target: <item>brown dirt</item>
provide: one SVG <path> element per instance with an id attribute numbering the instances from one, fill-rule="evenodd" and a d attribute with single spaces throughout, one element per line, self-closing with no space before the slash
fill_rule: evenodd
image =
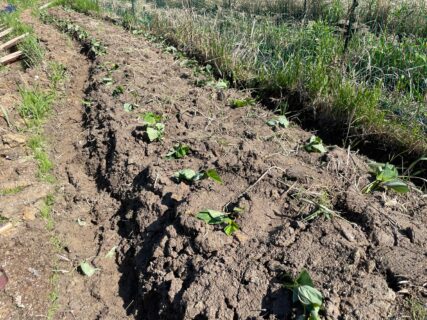
<path id="1" fill-rule="evenodd" d="M 405 313 L 404 298 L 408 295 L 426 301 L 426 291 L 427 205 L 424 197 L 414 191 L 406 195 L 378 192 L 364 196 L 359 190 L 368 182 L 367 165 L 368 159 L 335 146 L 324 156 L 306 153 L 300 146 L 312 135 L 293 125 L 288 129 L 274 131 L 264 123 L 273 116 L 261 106 L 231 109 L 228 102 L 233 98 L 246 97 L 245 93 L 232 90 L 217 93 L 216 89 L 195 87 L 193 74 L 159 46 L 102 20 L 55 8 L 49 12 L 56 18 L 76 23 L 107 47 L 107 53 L 89 61 L 79 54 L 79 48 L 50 26 L 31 21 L 47 47 L 51 58 L 65 64 L 69 78 L 62 91 L 63 96 L 44 131 L 50 138 L 58 183 L 55 209 L 56 233 L 65 249 L 54 259 L 55 253 L 50 248 L 40 248 L 41 254 L 28 255 L 9 284 L 23 277 L 27 264 L 42 259 L 55 260 L 55 268 L 63 270 L 59 284 L 59 308 L 54 319 L 291 319 L 292 310 L 290 292 L 282 287 L 283 272 L 296 273 L 306 267 L 325 297 L 325 308 L 321 313 L 327 319 L 401 319 Z M 226 236 L 220 228 L 207 225 L 195 218 L 198 211 L 207 208 L 218 210 L 235 206 L 245 209 L 237 219 L 242 229 L 232 237 Z M 163 114 L 167 131 L 163 142 L 146 143 L 138 115 L 146 110 Z M 302 199 L 315 199 L 325 193 L 329 195 L 331 208 L 340 213 L 342 219 L 324 220 L 320 218 L 308 223 L 302 222 L 300 217 L 311 209 Z M 182 168 L 202 169 L 216 168 L 223 180 L 223 185 L 206 180 L 190 185 L 173 181 L 171 175 Z M 190 144 L 192 155 L 180 160 L 165 160 L 165 154 L 177 141 Z M 99 269 L 93 277 L 85 277 L 76 271 L 81 260 L 87 260 Z M 24 256 L 24 251 L 8 255 L 6 272 L 12 273 L 18 258 Z M 33 290 L 27 298 L 42 301 L 34 293 L 50 290 L 48 283 L 41 289 Z M 111 93 L 118 84 L 125 89 L 124 94 L 114 98 Z M 123 103 L 140 105 L 134 112 L 124 112 Z M 0 245 L 13 250 L 17 245 L 8 237 Z M 106 253 L 117 245 L 116 259 L 105 258 Z M 29 244 L 24 240 L 19 248 L 27 250 L 39 240 Z M 20 312 L 22 319 L 32 319 L 24 307 Z M 114 85 L 106 85 L 103 79 L 112 76 Z M 91 103 L 82 109 L 82 98 Z M 76 223 L 77 219 L 85 220 L 86 227 Z M 114 71 L 108 69 L 113 63 L 120 67 Z M 8 285 L 9 297 L 16 292 Z M 30 231 L 23 229 L 24 239 Z M 46 279 L 48 268 L 41 278 Z"/>

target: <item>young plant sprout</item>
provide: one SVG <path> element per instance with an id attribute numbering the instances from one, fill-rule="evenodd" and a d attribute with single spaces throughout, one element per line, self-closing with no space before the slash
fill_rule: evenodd
<path id="1" fill-rule="evenodd" d="M 380 163 L 370 163 L 370 172 L 375 178 L 375 180 L 367 185 L 362 190 L 363 193 L 369 193 L 373 191 L 383 189 L 387 190 L 390 189 L 400 193 L 405 193 L 409 191 L 409 188 L 407 184 L 399 178 L 398 172 L 395 166 L 388 163 L 384 164 Z"/>
<path id="2" fill-rule="evenodd" d="M 233 234 L 235 231 L 239 230 L 239 225 L 232 219 L 230 215 L 226 215 L 228 214 L 222 212 L 209 209 L 205 209 L 207 210 L 200 211 L 197 215 L 196 217 L 200 220 L 202 220 L 208 224 L 214 225 L 219 224 L 225 224 L 224 231 L 228 236 Z"/>

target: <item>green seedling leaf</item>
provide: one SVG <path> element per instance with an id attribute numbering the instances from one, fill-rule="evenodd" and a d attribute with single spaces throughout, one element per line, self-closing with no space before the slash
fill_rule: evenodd
<path id="1" fill-rule="evenodd" d="M 108 252 L 105 256 L 105 258 L 114 258 L 117 247 L 118 246 L 113 246 Z"/>
<path id="2" fill-rule="evenodd" d="M 218 90 L 223 90 L 228 88 L 228 82 L 224 80 L 212 81 L 210 81 L 206 82 L 202 80 L 200 84 L 202 85 L 200 86 L 206 85 L 206 86 L 214 88 Z"/>
<path id="3" fill-rule="evenodd" d="M 226 218 L 226 214 L 222 212 L 209 209 L 205 209 L 207 210 L 200 211 L 197 215 L 197 219 L 203 220 L 205 222 L 212 225 L 215 224 L 219 224 L 224 223 L 224 219 Z"/>
<path id="4" fill-rule="evenodd" d="M 243 99 L 234 99 L 232 102 L 232 107 L 235 108 L 240 108 L 256 104 L 256 100 L 255 100 L 251 98 L 247 98 Z"/>
<path id="5" fill-rule="evenodd" d="M 150 142 L 157 141 L 161 140 L 164 134 L 164 130 L 165 128 L 164 124 L 160 123 L 156 123 L 154 127 L 148 126 L 146 129 L 147 136 Z"/>
<path id="6" fill-rule="evenodd" d="M 118 86 L 113 90 L 112 95 L 114 97 L 116 97 L 124 93 L 124 89 L 123 86 Z"/>
<path id="7" fill-rule="evenodd" d="M 191 182 L 195 181 L 195 180 L 198 175 L 199 174 L 195 171 L 191 169 L 183 169 L 179 171 L 174 173 L 174 177 L 180 182 L 183 181 Z"/>
<path id="8" fill-rule="evenodd" d="M 306 306 L 321 306 L 323 302 L 323 297 L 320 291 L 313 287 L 308 285 L 302 285 L 297 288 L 297 294 L 298 298 L 301 303 L 302 304 Z"/>
<path id="9" fill-rule="evenodd" d="M 272 127 L 276 127 L 278 126 L 284 128 L 288 128 L 289 126 L 289 121 L 286 116 L 278 116 L 278 117 L 271 119 L 266 122 L 267 124 L 268 125 Z"/>
<path id="10" fill-rule="evenodd" d="M 407 184 L 403 181 L 399 179 L 399 174 L 397 168 L 393 165 L 388 163 L 384 164 L 380 163 L 369 163 L 370 169 L 370 173 L 375 176 L 375 180 L 363 188 L 361 192 L 368 193 L 381 188 L 386 189 L 391 189 L 397 192 L 402 193 L 409 192 L 410 190 Z"/>
<path id="11" fill-rule="evenodd" d="M 386 188 L 391 189 L 399 193 L 405 193 L 410 191 L 408 185 L 404 182 L 400 180 L 397 179 L 395 180 L 388 181 L 383 183 L 382 186 Z"/>
<path id="12" fill-rule="evenodd" d="M 308 152 L 315 152 L 324 153 L 327 151 L 325 147 L 323 146 L 323 142 L 321 138 L 316 136 L 312 136 L 309 140 L 304 146 L 305 150 Z"/>
<path id="13" fill-rule="evenodd" d="M 215 181 L 221 184 L 222 184 L 222 180 L 221 178 L 215 169 L 209 169 L 205 171 L 205 175 L 209 178 L 210 178 Z"/>
<path id="14" fill-rule="evenodd" d="M 171 149 L 169 151 L 166 155 L 166 158 L 169 159 L 180 159 L 184 157 L 190 152 L 190 148 L 188 145 L 179 143 L 179 144 L 176 145 Z"/>
<path id="15" fill-rule="evenodd" d="M 125 112 L 132 112 L 136 107 L 136 106 L 130 103 L 124 103 L 123 108 Z"/>
<path id="16" fill-rule="evenodd" d="M 235 231 L 239 230 L 239 225 L 237 223 L 230 219 L 231 220 L 224 229 L 224 231 L 228 236 L 232 235 Z"/>
<path id="17" fill-rule="evenodd" d="M 152 112 L 147 112 L 141 115 L 143 120 L 145 124 L 152 125 L 153 125 L 161 121 L 162 119 L 162 115 L 156 114 Z"/>
<path id="18" fill-rule="evenodd" d="M 305 270 L 302 270 L 296 279 L 297 280 L 295 280 L 298 285 L 304 285 L 313 287 L 314 285 L 312 280 L 308 272 L 304 269 Z"/>
<path id="19" fill-rule="evenodd" d="M 82 261 L 80 264 L 80 268 L 84 275 L 90 277 L 99 269 L 95 268 L 89 263 L 85 261 Z"/>

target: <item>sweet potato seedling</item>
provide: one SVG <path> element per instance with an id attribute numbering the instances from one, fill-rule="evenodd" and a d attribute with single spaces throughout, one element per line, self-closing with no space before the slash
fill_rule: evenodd
<path id="1" fill-rule="evenodd" d="M 176 144 L 173 148 L 172 147 L 166 155 L 166 159 L 180 159 L 186 156 L 190 152 L 190 148 L 188 145 L 179 143 L 180 144 Z"/>
<path id="2" fill-rule="evenodd" d="M 197 219 L 202 220 L 208 224 L 212 225 L 221 224 L 225 224 L 224 231 L 227 235 L 232 235 L 235 231 L 239 230 L 239 225 L 232 219 L 230 215 L 226 215 L 228 214 L 222 212 L 209 209 L 205 209 L 207 210 L 200 211 L 197 215 Z"/>
<path id="3" fill-rule="evenodd" d="M 274 118 L 267 121 L 267 125 L 274 128 L 278 127 L 287 128 L 289 127 L 289 121 L 286 116 L 282 115 Z"/>
<path id="4" fill-rule="evenodd" d="M 324 153 L 327 151 L 323 144 L 323 142 L 321 138 L 313 135 L 309 140 L 304 146 L 304 149 L 308 152 L 313 152 Z"/>
<path id="5" fill-rule="evenodd" d="M 156 114 L 152 112 L 147 112 L 145 113 L 140 115 L 144 123 L 145 129 L 146 134 L 148 139 L 150 142 L 163 140 L 162 139 L 164 135 L 165 125 L 159 121 L 163 120 L 162 119 L 162 115 Z"/>
<path id="6" fill-rule="evenodd" d="M 299 302 L 303 309 L 303 314 L 297 319 L 320 320 L 319 311 L 323 303 L 323 297 L 321 292 L 315 288 L 312 280 L 309 274 L 306 270 L 303 270 L 295 280 L 290 275 L 286 275 L 284 286 L 292 291 L 292 301 L 295 305 L 295 303 Z"/>
<path id="7" fill-rule="evenodd" d="M 174 178 L 179 182 L 183 181 L 188 183 L 192 183 L 201 180 L 209 178 L 221 184 L 222 184 L 222 180 L 219 175 L 215 169 L 210 169 L 202 171 L 197 172 L 191 169 L 183 169 L 174 173 Z"/>
<path id="8" fill-rule="evenodd" d="M 394 165 L 388 163 L 384 164 L 380 163 L 374 163 L 370 164 L 370 172 L 375 178 L 375 180 L 367 185 L 362 190 L 363 193 L 369 193 L 375 190 L 383 189 L 388 190 L 390 189 L 400 193 L 405 193 L 409 191 L 409 188 L 407 184 L 399 178 L 398 171 Z"/>

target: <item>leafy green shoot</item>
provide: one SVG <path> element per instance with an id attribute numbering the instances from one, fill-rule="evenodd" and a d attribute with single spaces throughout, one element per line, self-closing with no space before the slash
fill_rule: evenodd
<path id="1" fill-rule="evenodd" d="M 86 276 L 90 277 L 94 275 L 99 269 L 92 266 L 92 264 L 91 264 L 86 261 L 82 261 L 79 266 L 82 273 Z"/>
<path id="2" fill-rule="evenodd" d="M 166 155 L 166 159 L 180 159 L 185 157 L 190 152 L 190 148 L 188 145 L 179 143 L 180 144 L 176 144 L 173 148 L 172 147 Z"/>
<path id="3" fill-rule="evenodd" d="M 307 222 L 315 219 L 320 217 L 324 217 L 325 220 L 330 220 L 334 217 L 339 215 L 338 213 L 333 210 L 330 209 L 325 205 L 321 203 L 317 203 L 311 200 L 302 198 L 301 200 L 313 206 L 314 208 L 306 217 L 302 219 L 302 221 Z"/>
<path id="4" fill-rule="evenodd" d="M 324 147 L 322 139 L 320 137 L 316 136 L 313 135 L 309 140 L 304 146 L 304 148 L 307 152 L 311 152 L 326 153 L 326 148 Z"/>
<path id="5" fill-rule="evenodd" d="M 243 99 L 234 99 L 231 104 L 233 108 L 242 108 L 248 106 L 254 105 L 256 104 L 256 100 L 252 98 L 247 98 Z"/>
<path id="6" fill-rule="evenodd" d="M 239 225 L 228 215 L 222 212 L 209 209 L 205 209 L 205 210 L 199 212 L 196 217 L 198 219 L 203 221 L 210 225 L 225 224 L 224 231 L 228 236 L 232 235 L 235 231 L 239 230 Z"/>
<path id="7" fill-rule="evenodd" d="M 380 163 L 371 163 L 370 166 L 371 170 L 370 172 L 375 178 L 375 180 L 367 185 L 362 190 L 363 193 L 370 193 L 373 191 L 383 189 L 387 190 L 391 189 L 399 193 L 405 193 L 409 191 L 409 188 L 407 184 L 399 178 L 399 174 L 398 171 L 394 165 L 388 163 L 384 164 Z"/>
<path id="8" fill-rule="evenodd" d="M 278 127 L 287 128 L 289 127 L 289 121 L 286 116 L 282 115 L 281 115 L 267 121 L 267 125 L 274 128 Z"/>
<path id="9" fill-rule="evenodd" d="M 131 112 L 137 108 L 139 106 L 131 103 L 124 103 L 123 106 L 124 111 L 127 112 Z"/>
<path id="10" fill-rule="evenodd" d="M 174 178 L 179 182 L 183 181 L 188 183 L 192 183 L 201 180 L 209 178 L 216 182 L 220 184 L 222 184 L 222 180 L 218 173 L 215 169 L 210 169 L 203 171 L 201 171 L 197 172 L 191 169 L 183 169 L 179 171 L 174 173 Z"/>
<path id="11" fill-rule="evenodd" d="M 299 302 L 303 308 L 304 313 L 302 319 L 308 315 L 308 320 L 320 320 L 319 311 L 323 303 L 323 297 L 321 292 L 315 288 L 312 280 L 309 274 L 306 270 L 302 270 L 302 271 L 295 280 L 291 276 L 287 276 L 284 286 L 293 292 L 292 299 L 293 303 Z"/>
<path id="12" fill-rule="evenodd" d="M 101 80 L 103 84 L 109 86 L 113 84 L 113 79 L 110 77 L 105 77 Z"/>
<path id="13" fill-rule="evenodd" d="M 124 93 L 124 89 L 123 86 L 120 85 L 118 86 L 113 90 L 112 95 L 113 97 L 117 97 L 122 94 Z"/>
<path id="14" fill-rule="evenodd" d="M 145 124 L 152 125 L 153 125 L 160 122 L 162 119 L 162 115 L 157 114 L 152 112 L 146 112 L 140 115 L 140 116 Z"/>

